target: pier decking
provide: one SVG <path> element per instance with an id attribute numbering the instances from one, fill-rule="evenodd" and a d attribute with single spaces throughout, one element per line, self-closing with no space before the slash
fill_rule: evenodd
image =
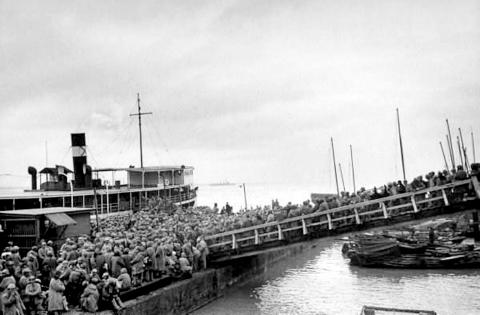
<path id="1" fill-rule="evenodd" d="M 409 220 L 413 220 L 446 212 L 469 208 L 477 204 L 480 197 L 480 184 L 477 177 L 472 178 L 426 189 L 348 205 L 328 210 L 249 227 L 225 232 L 205 237 L 210 250 L 212 260 L 235 256 L 251 251 L 256 251 L 270 247 L 280 246 L 285 243 L 299 241 L 339 233 L 364 229 Z"/>

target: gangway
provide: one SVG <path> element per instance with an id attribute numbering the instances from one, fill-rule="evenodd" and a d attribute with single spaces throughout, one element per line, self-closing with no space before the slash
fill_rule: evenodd
<path id="1" fill-rule="evenodd" d="M 476 205 L 480 197 L 480 185 L 477 176 L 472 178 L 425 189 L 347 205 L 323 211 L 262 224 L 207 236 L 205 238 L 209 248 L 211 260 L 233 256 L 248 252 L 284 245 L 289 243 L 341 233 L 360 230 L 404 221 L 413 220 L 444 213 L 468 209 Z"/>

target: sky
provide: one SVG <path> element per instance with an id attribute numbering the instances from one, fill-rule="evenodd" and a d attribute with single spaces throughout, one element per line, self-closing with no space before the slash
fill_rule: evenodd
<path id="1" fill-rule="evenodd" d="M 138 120 L 128 115 L 136 112 L 136 94 L 140 93 L 142 110 L 154 113 L 143 117 L 144 165 L 193 165 L 196 183 L 222 182 L 313 184 L 322 192 L 334 192 L 335 185 L 330 137 L 334 138 L 336 162 L 341 164 L 347 190 L 352 190 L 352 175 L 349 148 L 352 144 L 357 187 L 370 187 L 403 178 L 395 112 L 399 108 L 407 179 L 445 167 L 438 141 L 445 141 L 447 117 L 455 140 L 461 126 L 469 159 L 473 161 L 471 132 L 475 138 L 478 160 L 480 156 L 480 1 L 405 0 L 265 1 L 21 1 L 0 0 L 0 186 L 28 185 L 27 167 L 61 164 L 71 168 L 70 132 L 85 132 L 88 148 L 88 162 L 93 168 L 139 166 Z"/>

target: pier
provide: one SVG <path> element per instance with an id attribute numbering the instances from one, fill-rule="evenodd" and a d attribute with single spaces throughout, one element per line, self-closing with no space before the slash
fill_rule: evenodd
<path id="1" fill-rule="evenodd" d="M 356 231 L 379 226 L 384 226 L 398 222 L 414 220 L 444 213 L 468 209 L 478 205 L 480 197 L 480 185 L 477 176 L 472 178 L 426 189 L 343 206 L 328 210 L 249 227 L 225 232 L 208 236 L 205 238 L 209 246 L 212 261 L 225 262 L 247 254 L 287 244 L 340 233 Z"/>

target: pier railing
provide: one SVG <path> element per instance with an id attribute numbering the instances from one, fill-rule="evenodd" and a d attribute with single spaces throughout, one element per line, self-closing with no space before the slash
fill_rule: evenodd
<path id="1" fill-rule="evenodd" d="M 378 199 L 346 205 L 331 209 L 298 216 L 254 226 L 229 231 L 208 236 L 205 238 L 211 252 L 226 252 L 240 248 L 280 241 L 305 236 L 311 233 L 326 232 L 337 229 L 353 228 L 357 225 L 380 220 L 388 220 L 392 218 L 416 213 L 465 201 L 466 199 L 480 199 L 480 186 L 477 177 L 433 187 L 413 192 L 404 193 Z"/>

